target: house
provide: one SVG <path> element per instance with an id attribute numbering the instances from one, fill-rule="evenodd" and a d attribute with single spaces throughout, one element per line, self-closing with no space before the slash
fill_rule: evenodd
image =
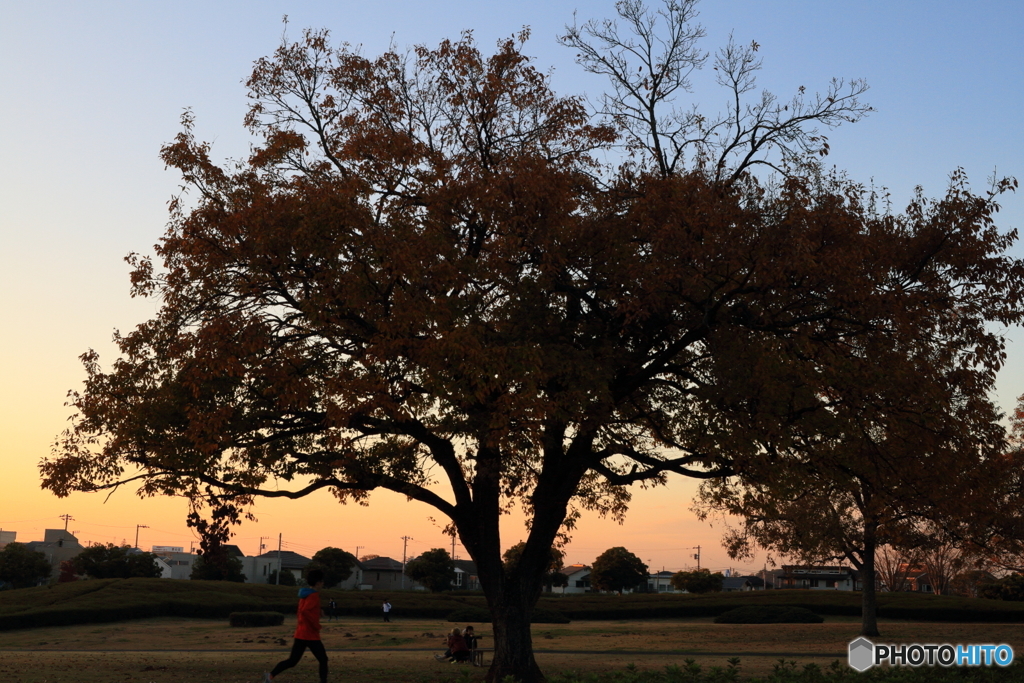
<path id="1" fill-rule="evenodd" d="M 575 564 L 564 567 L 562 571 L 568 578 L 568 582 L 567 586 L 554 588 L 553 592 L 565 594 L 584 593 L 592 591 L 589 578 L 591 569 L 590 567 L 582 564 Z"/>
<path id="2" fill-rule="evenodd" d="M 784 565 L 781 573 L 776 575 L 774 588 L 779 589 L 839 590 L 860 590 L 855 585 L 857 577 L 855 571 L 851 567 L 838 566 Z"/>
<path id="3" fill-rule="evenodd" d="M 398 590 L 425 590 L 424 586 L 404 575 L 402 563 L 388 557 L 378 557 L 360 562 L 362 579 L 358 587 L 362 590 L 381 590 L 385 591 Z"/>
<path id="4" fill-rule="evenodd" d="M 456 577 L 452 585 L 452 590 L 480 590 L 480 583 L 475 561 L 469 560 L 458 560 L 454 560 Z"/>
<path id="5" fill-rule="evenodd" d="M 649 574 L 647 584 L 647 592 L 652 593 L 667 593 L 686 592 L 684 591 L 678 591 L 671 583 L 671 579 L 675 572 L 664 570 L 660 572 Z"/>
<path id="6" fill-rule="evenodd" d="M 755 590 L 754 585 L 751 580 L 757 577 L 731 576 L 723 578 L 722 592 L 729 592 L 750 591 Z"/>
<path id="7" fill-rule="evenodd" d="M 302 572 L 312 560 L 292 551 L 281 551 L 273 550 L 254 557 L 241 556 L 242 566 L 242 571 L 249 583 L 270 583 L 271 575 L 280 568 L 282 572 L 290 572 L 297 580 L 302 578 Z M 238 546 L 228 546 L 236 548 Z"/>
<path id="8" fill-rule="evenodd" d="M 43 541 L 32 541 L 25 544 L 27 548 L 44 554 L 51 565 L 51 576 L 55 577 L 59 574 L 61 562 L 72 559 L 85 549 L 74 535 L 63 529 L 45 529 Z"/>
<path id="9" fill-rule="evenodd" d="M 158 558 L 169 569 L 169 574 L 165 572 L 162 578 L 166 578 L 182 580 L 190 579 L 193 566 L 198 558 L 198 554 L 183 552 L 183 549 L 179 547 L 161 546 L 153 546 L 152 551 Z"/>

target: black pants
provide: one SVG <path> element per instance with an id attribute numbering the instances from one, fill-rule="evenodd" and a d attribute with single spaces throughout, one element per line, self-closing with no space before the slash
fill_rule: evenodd
<path id="1" fill-rule="evenodd" d="M 292 648 L 289 658 L 278 663 L 271 672 L 271 676 L 276 677 L 280 672 L 293 667 L 299 662 L 307 647 L 319 662 L 319 674 L 321 683 L 327 683 L 328 671 L 328 658 L 322 641 L 318 640 L 307 640 L 295 639 Z"/>

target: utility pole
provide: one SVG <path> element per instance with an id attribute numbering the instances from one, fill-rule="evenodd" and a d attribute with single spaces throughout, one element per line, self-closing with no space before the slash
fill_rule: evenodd
<path id="1" fill-rule="evenodd" d="M 409 540 L 414 540 L 412 537 L 404 536 L 402 537 L 403 543 L 403 555 L 402 568 L 401 589 L 404 590 L 405 568 L 406 564 L 407 550 L 407 544 Z"/>
<path id="2" fill-rule="evenodd" d="M 282 568 L 281 548 L 282 546 L 282 535 L 283 534 L 279 533 L 278 559 L 278 568 L 276 576 L 276 584 L 280 586 L 280 579 Z"/>
<path id="3" fill-rule="evenodd" d="M 363 546 L 356 546 L 355 549 L 356 549 L 355 556 L 356 560 L 359 561 L 359 552 Z"/>
<path id="4" fill-rule="evenodd" d="M 259 547 L 257 555 L 262 555 L 266 546 L 263 542 L 264 538 L 271 538 L 269 537 L 262 537 L 262 535 L 259 539 Z"/>
<path id="5" fill-rule="evenodd" d="M 137 523 L 136 528 L 135 549 L 139 549 L 138 543 L 139 537 L 139 529 L 144 528 L 150 528 L 146 525 L 142 525 L 138 524 Z"/>
<path id="6" fill-rule="evenodd" d="M 70 521 L 74 520 L 74 518 L 69 514 L 63 514 L 65 515 L 60 515 L 59 518 L 64 519 L 65 523 L 65 525 L 64 530 L 67 531 L 69 522 Z"/>
<path id="7" fill-rule="evenodd" d="M 697 552 L 693 557 L 697 560 L 697 570 L 699 573 L 700 569 L 700 554 L 701 546 L 699 546 L 699 545 L 694 548 L 698 551 Z"/>
<path id="8" fill-rule="evenodd" d="M 455 552 L 456 538 L 454 533 L 453 531 L 452 538 L 452 548 L 451 557 L 453 561 L 455 558 Z"/>

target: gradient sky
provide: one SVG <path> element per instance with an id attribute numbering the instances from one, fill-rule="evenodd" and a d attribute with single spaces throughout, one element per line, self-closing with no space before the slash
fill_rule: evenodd
<path id="1" fill-rule="evenodd" d="M 471 28 L 483 48 L 527 25 L 533 29 L 528 48 L 560 92 L 599 94 L 604 83 L 583 73 L 554 38 L 577 11 L 580 20 L 614 15 L 611 0 L 431 1 L 396 0 L 283 2 L 279 1 L 73 2 L 0 0 L 0 284 L 5 308 L 0 339 L 0 530 L 17 530 L 20 542 L 41 539 L 44 528 L 62 527 L 61 513 L 74 516 L 69 528 L 88 541 L 132 543 L 140 523 L 140 545 L 188 545 L 195 538 L 184 525 L 185 503 L 175 499 L 140 500 L 128 489 L 108 497 L 79 494 L 63 501 L 40 489 L 36 466 L 70 416 L 63 397 L 85 378 L 77 356 L 93 347 L 107 364 L 113 359 L 112 330 L 127 330 L 154 313 L 154 302 L 129 299 L 126 253 L 151 253 L 166 224 L 166 204 L 180 181 L 158 161 L 158 149 L 176 134 L 182 109 L 194 109 L 197 137 L 214 142 L 214 158 L 244 156 L 249 141 L 240 123 L 247 103 L 243 82 L 256 58 L 269 54 L 279 42 L 286 13 L 293 38 L 305 27 L 330 27 L 335 40 L 361 45 L 369 57 L 395 45 L 432 44 Z M 732 32 L 738 42 L 758 41 L 765 65 L 760 84 L 787 99 L 800 86 L 820 90 L 832 76 L 866 78 L 871 87 L 867 99 L 879 110 L 863 122 L 831 132 L 832 162 L 858 180 L 890 187 L 896 208 L 904 205 L 918 184 L 931 196 L 942 195 L 950 171 L 963 166 L 979 191 L 993 172 L 1024 178 L 1024 4 L 1018 0 L 951 1 L 703 0 L 700 19 L 707 29 L 704 49 L 716 50 Z M 325 494 L 300 501 L 260 502 L 257 523 L 244 523 L 235 540 L 247 553 L 256 553 L 261 535 L 272 548 L 282 533 L 287 548 L 309 555 L 326 545 L 401 558 L 406 535 L 409 555 L 451 543 L 429 519 L 432 509 L 383 492 L 372 496 L 370 507 L 338 506 Z M 702 565 L 718 569 L 735 566 L 718 544 L 721 528 L 699 523 L 688 510 L 693 484 L 676 478 L 667 490 L 637 491 L 626 525 L 585 517 L 568 550 L 568 562 L 587 562 L 612 545 L 623 545 L 657 568 L 677 569 L 694 565 L 692 546 L 702 545 Z M 1024 390 L 1024 332 L 1011 329 L 1008 364 L 1000 375 L 997 399 L 1006 411 Z M 1005 196 L 999 222 L 1006 229 L 1023 227 L 1024 195 Z M 700 86 L 693 97 L 709 114 L 718 111 L 725 94 Z M 508 546 L 523 537 L 516 520 L 511 520 L 502 540 Z"/>

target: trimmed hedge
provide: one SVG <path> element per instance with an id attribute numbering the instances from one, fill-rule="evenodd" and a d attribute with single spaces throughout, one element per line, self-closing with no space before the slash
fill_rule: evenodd
<path id="1" fill-rule="evenodd" d="M 716 617 L 713 623 L 730 624 L 757 624 L 780 623 L 822 623 L 824 618 L 805 608 L 788 606 L 745 606 L 730 610 Z"/>
<path id="2" fill-rule="evenodd" d="M 283 624 L 284 618 L 284 614 L 279 612 L 265 611 L 260 612 L 234 612 L 229 615 L 229 622 L 232 627 L 253 627 L 276 626 Z"/>
<path id="3" fill-rule="evenodd" d="M 118 621 L 161 616 L 225 619 L 233 612 L 271 611 L 294 615 L 298 600 L 296 589 L 270 585 L 207 581 L 181 581 L 139 578 L 92 580 L 0 592 L 0 630 Z M 789 606 L 805 608 L 819 615 L 860 616 L 860 594 L 841 591 L 773 590 L 699 595 L 632 594 L 624 596 L 591 594 L 540 597 L 535 613 L 536 623 L 566 623 L 562 621 L 714 617 L 741 606 Z M 380 619 L 382 601 L 388 597 L 394 606 L 392 617 L 446 620 L 456 611 L 468 609 L 473 611 L 454 618 L 459 621 L 486 623 L 491 621 L 484 597 L 480 593 L 456 592 L 435 595 L 420 591 L 391 592 L 324 590 L 322 600 L 337 599 L 339 615 Z M 881 593 L 878 597 L 879 617 L 938 622 L 1024 622 L 1024 603 L 904 593 Z"/>

